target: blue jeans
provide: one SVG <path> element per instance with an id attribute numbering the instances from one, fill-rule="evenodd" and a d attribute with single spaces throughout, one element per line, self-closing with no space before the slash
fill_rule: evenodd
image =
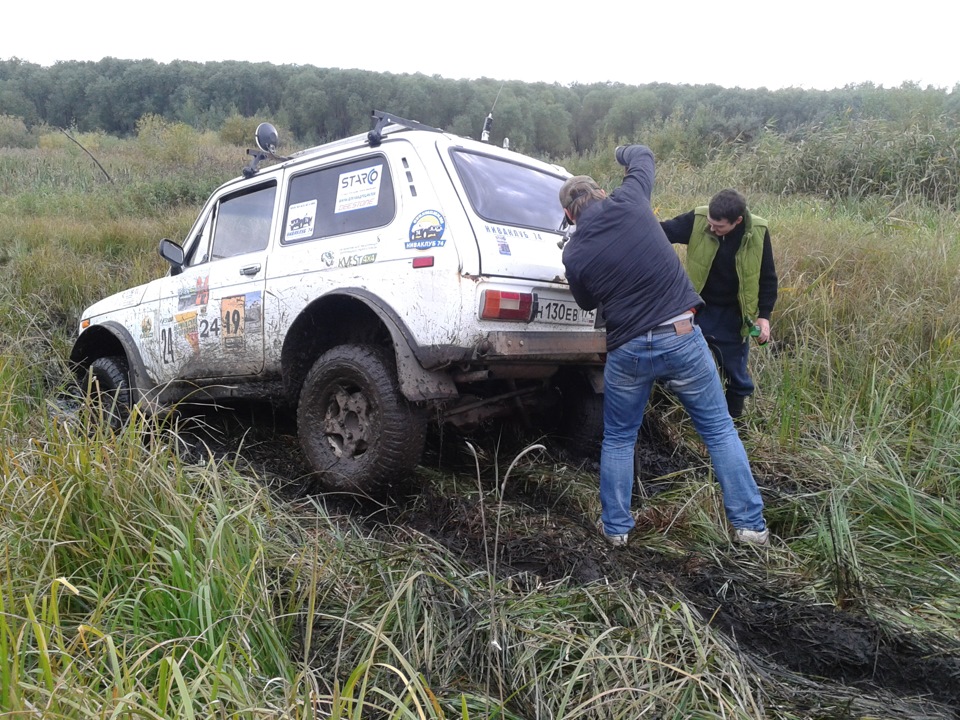
<path id="1" fill-rule="evenodd" d="M 761 531 L 765 528 L 762 499 L 751 471 L 745 450 L 727 409 L 724 393 L 714 360 L 699 327 L 694 327 L 693 332 L 685 334 L 642 335 L 608 353 L 604 374 L 604 431 L 601 456 L 600 489 L 603 523 L 606 534 L 626 534 L 635 524 L 630 510 L 634 476 L 634 454 L 638 433 L 653 384 L 657 380 L 677 396 L 690 416 L 711 457 L 715 475 L 721 487 L 727 520 L 735 527 Z"/>
<path id="2" fill-rule="evenodd" d="M 706 306 L 696 313 L 696 321 L 701 329 L 716 360 L 721 377 L 725 384 L 727 395 L 742 398 L 751 396 L 754 392 L 755 386 L 748 370 L 748 361 L 750 342 L 740 334 L 743 323 L 738 304 L 731 306 Z"/>

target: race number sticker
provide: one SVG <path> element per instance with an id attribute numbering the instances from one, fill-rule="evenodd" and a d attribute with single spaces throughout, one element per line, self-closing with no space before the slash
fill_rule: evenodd
<path id="1" fill-rule="evenodd" d="M 288 241 L 298 239 L 307 238 L 313 235 L 316 216 L 317 199 L 311 200 L 290 205 L 288 212 L 284 240 Z"/>
<path id="2" fill-rule="evenodd" d="M 226 297 L 221 300 L 221 332 L 220 337 L 224 351 L 236 351 L 243 350 L 244 346 L 246 304 L 244 295 Z"/>
<path id="3" fill-rule="evenodd" d="M 334 212 L 339 213 L 378 206 L 383 164 L 340 174 L 336 202 Z"/>

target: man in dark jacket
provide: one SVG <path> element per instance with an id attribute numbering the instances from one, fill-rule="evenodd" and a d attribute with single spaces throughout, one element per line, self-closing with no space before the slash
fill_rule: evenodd
<path id="1" fill-rule="evenodd" d="M 769 536 L 762 513 L 763 504 L 744 449 L 726 406 L 718 371 L 700 329 L 692 322 L 693 313 L 704 305 L 650 207 L 654 176 L 654 158 L 647 146 L 633 145 L 616 149 L 616 160 L 627 169 L 622 185 L 608 197 L 592 178 L 578 175 L 567 180 L 559 194 L 567 219 L 577 227 L 562 255 L 568 281 L 578 305 L 590 311 L 601 305 L 607 328 L 607 356 L 604 374 L 604 431 L 600 467 L 601 531 L 611 545 L 624 546 L 635 523 L 631 512 L 635 443 L 653 383 L 659 380 L 681 400 L 707 448 L 722 490 L 726 515 L 738 541 L 767 544 Z"/>
<path id="2" fill-rule="evenodd" d="M 749 339 L 752 330 L 758 343 L 764 344 L 771 338 L 770 319 L 777 298 L 778 284 L 767 221 L 748 212 L 746 199 L 737 190 L 727 189 L 715 194 L 709 204 L 660 223 L 671 243 L 687 244 L 686 267 L 694 287 L 704 300 L 705 306 L 697 315 L 697 321 L 716 359 L 720 372 L 726 383 L 726 399 L 729 413 L 735 419 L 742 415 L 746 398 L 753 394 L 755 386 L 748 370 Z"/>

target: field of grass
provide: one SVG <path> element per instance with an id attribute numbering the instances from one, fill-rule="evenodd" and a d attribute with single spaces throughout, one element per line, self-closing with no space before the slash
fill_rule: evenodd
<path id="1" fill-rule="evenodd" d="M 690 424 L 668 404 L 663 410 L 685 468 L 659 479 L 632 545 L 613 561 L 593 536 L 579 541 L 577 521 L 599 514 L 596 472 L 541 449 L 503 454 L 477 440 L 475 465 L 422 467 L 423 496 L 466 511 L 456 533 L 481 539 L 471 553 L 404 520 L 376 521 L 328 501 L 279 491 L 271 474 L 246 463 L 243 452 L 198 463 L 177 454 L 177 427 L 159 426 L 138 416 L 117 435 L 102 431 L 90 407 L 68 417 L 55 404 L 80 310 L 94 300 L 164 272 L 155 248 L 160 237 L 182 238 L 210 189 L 240 171 L 244 149 L 221 145 L 215 138 L 158 127 L 130 140 L 82 137 L 104 169 L 62 136 L 52 135 L 35 150 L 0 149 L 0 711 L 13 717 L 460 718 L 956 718 L 960 707 L 960 218 L 942 209 L 872 196 L 828 201 L 814 196 L 766 194 L 728 158 L 695 170 L 681 162 L 660 164 L 654 206 L 664 219 L 702 203 L 721 186 L 747 189 L 753 210 L 770 220 L 782 290 L 773 323 L 776 342 L 751 354 L 759 389 L 743 432 L 777 540 L 769 551 L 737 550 L 728 542 L 719 497 Z M 572 529 L 555 546 L 595 564 L 597 572 L 524 571 L 511 564 L 518 543 L 541 542 L 546 528 Z M 789 662 L 779 645 L 849 654 L 849 665 Z M 619 174 L 609 157 L 600 156 L 567 163 L 613 187 Z M 873 646 L 829 649 L 851 635 L 805 638 L 830 628 L 868 627 Z M 768 617 L 770 637 L 744 646 L 732 620 Z M 913 658 L 901 675 L 887 660 Z"/>

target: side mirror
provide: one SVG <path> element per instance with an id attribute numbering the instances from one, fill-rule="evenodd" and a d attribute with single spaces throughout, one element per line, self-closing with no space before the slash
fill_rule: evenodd
<path id="1" fill-rule="evenodd" d="M 158 250 L 160 257 L 167 261 L 171 268 L 171 275 L 177 275 L 181 273 L 183 269 L 184 257 L 184 252 L 182 247 L 177 243 L 169 239 L 165 238 L 160 241 Z"/>

